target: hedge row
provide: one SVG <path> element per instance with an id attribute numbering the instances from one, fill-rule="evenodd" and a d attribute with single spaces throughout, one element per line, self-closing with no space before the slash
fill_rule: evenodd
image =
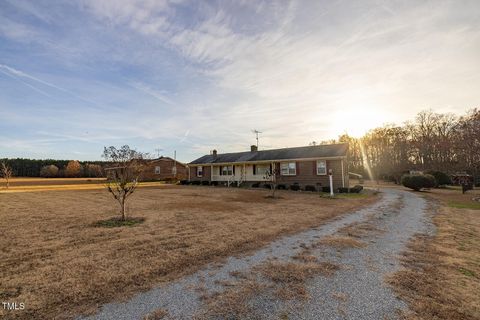
<path id="1" fill-rule="evenodd" d="M 298 182 L 291 185 L 281 184 L 276 185 L 278 190 L 287 190 L 298 191 L 302 190 L 306 191 L 315 192 L 320 191 L 318 192 L 330 193 L 330 187 L 315 186 L 311 185 L 307 185 L 302 189 Z M 225 183 L 220 183 L 217 181 L 200 181 L 196 180 L 192 181 L 185 180 L 181 180 L 180 183 L 182 185 L 208 185 L 212 186 L 225 185 Z M 338 188 L 336 193 L 359 193 L 363 190 L 363 186 L 357 185 L 351 188 Z M 264 183 L 258 182 L 251 185 L 252 188 L 258 188 L 262 187 L 265 188 L 270 189 L 271 187 L 269 183 Z M 235 183 L 230 186 L 236 186 Z"/>

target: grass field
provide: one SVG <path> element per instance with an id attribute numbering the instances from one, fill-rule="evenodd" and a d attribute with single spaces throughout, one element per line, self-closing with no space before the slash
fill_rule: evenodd
<path id="1" fill-rule="evenodd" d="M 105 189 L 106 178 L 12 178 L 8 190 L 4 180 L 0 178 L 0 193 L 36 192 L 60 190 L 62 191 L 73 190 L 100 190 Z M 140 182 L 138 187 L 147 187 L 166 186 L 164 182 L 157 181 L 155 182 Z"/>
<path id="2" fill-rule="evenodd" d="M 19 319 L 57 319 L 72 318 L 81 313 L 92 312 L 101 304 L 117 299 L 123 299 L 164 281 L 192 272 L 207 263 L 232 255 L 241 254 L 260 247 L 282 235 L 320 225 L 345 213 L 374 201 L 375 197 L 340 199 L 334 200 L 320 198 L 317 194 L 288 192 L 278 192 L 282 199 L 268 199 L 268 190 L 251 190 L 203 187 L 170 186 L 154 188 L 141 188 L 132 197 L 128 206 L 131 216 L 145 218 L 144 223 L 116 228 L 98 226 L 98 221 L 108 219 L 116 215 L 116 203 L 105 190 L 97 190 L 0 193 L 0 232 L 2 239 L 0 250 L 0 301 L 25 302 L 25 311 L 8 311 L 8 318 Z M 0 317 L 7 315 L 5 310 L 0 310 Z"/>
<path id="3" fill-rule="evenodd" d="M 462 194 L 460 190 L 433 189 L 428 192 L 421 192 L 424 196 L 436 200 L 438 204 L 437 213 L 432 217 L 437 229 L 436 236 L 419 236 L 411 242 L 403 260 L 405 269 L 397 273 L 392 277 L 391 281 L 400 297 L 407 301 L 413 312 L 406 317 L 412 319 L 442 319 L 457 320 L 480 319 L 480 208 L 477 202 L 471 199 L 480 196 L 480 192 L 476 190 Z"/>
<path id="4" fill-rule="evenodd" d="M 31 186 L 37 186 L 60 185 L 69 185 L 76 184 L 74 185 L 83 184 L 97 184 L 105 182 L 105 178 L 47 178 L 25 177 L 15 177 L 10 180 L 10 187 Z M 5 187 L 5 179 L 0 179 L 0 187 Z"/>

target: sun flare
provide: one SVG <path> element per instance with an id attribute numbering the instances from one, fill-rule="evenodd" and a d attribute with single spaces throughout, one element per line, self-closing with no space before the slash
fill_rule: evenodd
<path id="1" fill-rule="evenodd" d="M 332 136 L 337 136 L 346 133 L 351 136 L 356 138 L 360 137 L 373 128 L 378 127 L 385 123 L 385 120 L 388 118 L 384 111 L 378 109 L 365 107 L 359 107 L 338 111 L 334 113 L 330 132 Z"/>

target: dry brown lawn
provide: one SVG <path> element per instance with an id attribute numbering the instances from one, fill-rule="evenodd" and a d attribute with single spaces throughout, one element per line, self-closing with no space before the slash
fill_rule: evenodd
<path id="1" fill-rule="evenodd" d="M 433 236 L 418 236 L 410 244 L 403 258 L 404 269 L 394 274 L 389 280 L 399 296 L 408 302 L 412 312 L 405 317 L 412 319 L 442 319 L 457 320 L 480 319 L 480 210 L 455 208 L 450 206 L 453 202 L 471 206 L 472 197 L 480 195 L 478 191 L 472 192 L 462 195 L 460 191 L 446 190 L 430 190 L 425 196 L 439 200 L 439 206 L 437 214 L 432 217 L 437 229 L 437 234 Z"/>
<path id="2" fill-rule="evenodd" d="M 130 227 L 111 228 L 93 227 L 97 221 L 110 218 L 116 214 L 116 203 L 105 190 L 70 191 L 56 191 L 21 193 L 0 193 L 0 232 L 2 239 L 0 246 L 0 301 L 25 302 L 25 310 L 12 312 L 0 311 L 0 317 L 5 316 L 14 319 L 59 319 L 72 318 L 81 313 L 93 312 L 100 305 L 110 301 L 129 298 L 135 293 L 196 270 L 207 263 L 232 255 L 244 253 L 262 246 L 282 235 L 321 225 L 327 221 L 359 207 L 375 201 L 375 197 L 336 200 L 322 199 L 314 194 L 287 192 L 279 192 L 284 199 L 267 199 L 268 190 L 249 190 L 203 187 L 172 186 L 168 187 L 139 189 L 132 197 L 128 208 L 132 216 L 146 218 L 144 223 Z"/>

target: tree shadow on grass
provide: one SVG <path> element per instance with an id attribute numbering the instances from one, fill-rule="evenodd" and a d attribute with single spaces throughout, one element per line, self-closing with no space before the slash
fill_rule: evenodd
<path id="1" fill-rule="evenodd" d="M 276 196 L 268 195 L 263 198 L 268 199 L 273 199 L 275 200 L 280 199 L 284 199 L 284 197 L 275 195 Z"/>
<path id="2" fill-rule="evenodd" d="M 101 220 L 94 223 L 93 226 L 96 227 L 112 228 L 119 227 L 131 227 L 144 222 L 146 218 L 139 217 L 135 217 L 127 218 L 126 220 L 122 220 L 122 219 L 118 217 L 114 217 L 106 220 Z"/>

